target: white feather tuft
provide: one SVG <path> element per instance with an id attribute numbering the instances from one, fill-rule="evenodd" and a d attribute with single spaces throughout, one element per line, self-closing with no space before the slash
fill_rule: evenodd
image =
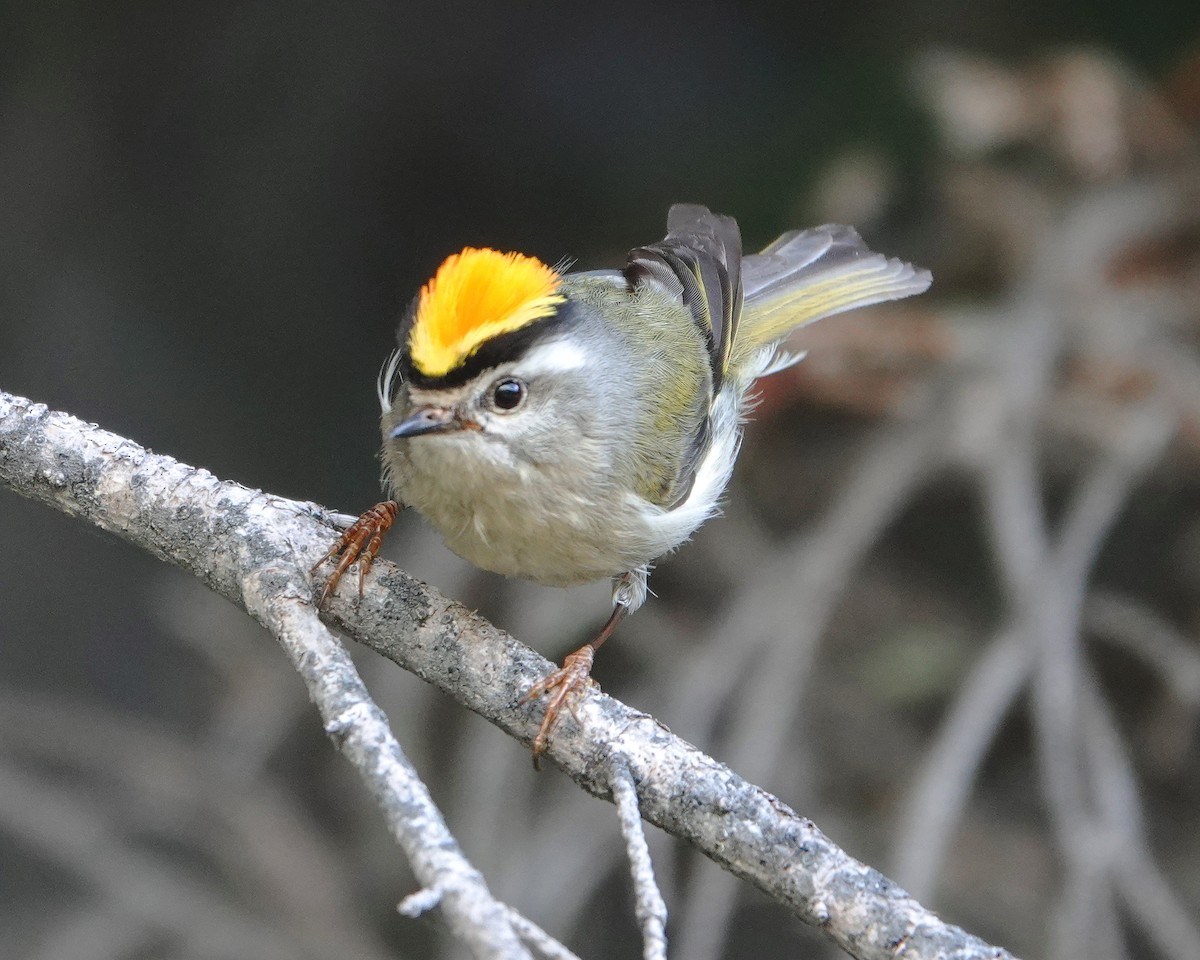
<path id="1" fill-rule="evenodd" d="M 376 384 L 377 394 L 383 414 L 390 413 L 392 408 L 390 399 L 393 394 L 393 386 L 399 374 L 399 366 L 401 358 L 401 350 L 396 347 L 389 356 L 381 369 Z"/>

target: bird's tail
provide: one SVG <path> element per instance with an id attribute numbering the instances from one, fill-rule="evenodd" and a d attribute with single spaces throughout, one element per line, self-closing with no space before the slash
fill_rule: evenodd
<path id="1" fill-rule="evenodd" d="M 785 233 L 758 254 L 742 257 L 741 274 L 744 302 L 729 356 L 729 371 L 735 376 L 757 376 L 786 364 L 771 365 L 765 351 L 795 329 L 819 319 L 851 309 L 923 293 L 931 283 L 931 274 L 906 262 L 872 252 L 852 227 L 833 224 Z"/>

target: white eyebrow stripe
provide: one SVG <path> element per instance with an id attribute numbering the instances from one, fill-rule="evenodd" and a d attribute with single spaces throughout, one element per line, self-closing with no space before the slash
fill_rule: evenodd
<path id="1" fill-rule="evenodd" d="M 513 371 L 530 376 L 546 373 L 560 373 L 584 367 L 587 361 L 585 353 L 578 345 L 561 340 L 534 347 L 515 367 Z"/>

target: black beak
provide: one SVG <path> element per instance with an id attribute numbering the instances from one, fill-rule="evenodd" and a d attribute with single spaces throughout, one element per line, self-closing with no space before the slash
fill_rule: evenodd
<path id="1" fill-rule="evenodd" d="M 433 433 L 451 432 L 464 429 L 469 425 L 457 417 L 452 409 L 440 407 L 423 407 L 413 412 L 393 428 L 390 435 L 392 439 L 410 438 Z"/>

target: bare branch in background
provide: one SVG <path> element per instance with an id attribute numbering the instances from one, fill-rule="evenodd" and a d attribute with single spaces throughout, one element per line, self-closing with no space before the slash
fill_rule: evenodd
<path id="1" fill-rule="evenodd" d="M 923 896 L 931 895 L 986 753 L 1023 690 L 1030 690 L 1030 715 L 1041 790 L 1064 873 L 1050 915 L 1052 956 L 1127 957 L 1126 925 L 1171 957 L 1194 956 L 1200 933 L 1152 852 L 1145 832 L 1141 786 L 1109 700 L 1093 669 L 1085 630 L 1104 636 L 1149 665 L 1194 713 L 1197 660 L 1191 643 L 1156 615 L 1093 587 L 1099 556 L 1119 519 L 1131 509 L 1139 485 L 1171 463 L 1169 454 L 1194 463 L 1200 402 L 1189 330 L 1199 319 L 1188 297 L 1189 260 L 1165 257 L 1167 241 L 1192 235 L 1196 207 L 1185 200 L 1194 189 L 1195 145 L 1155 98 L 1115 62 L 1101 54 L 1073 51 L 1020 70 L 952 54 L 926 59 L 919 80 L 953 147 L 972 157 L 1026 140 L 1057 152 L 1084 184 L 1058 190 L 995 165 L 960 168 L 954 200 L 967 220 L 983 209 L 976 226 L 1006 240 L 1005 297 L 975 315 L 959 362 L 972 352 L 978 369 L 961 396 L 975 408 L 973 434 L 988 441 L 964 448 L 970 481 L 979 490 L 1006 608 L 1001 627 L 961 688 L 910 792 L 898 835 L 897 872 Z M 1060 487 L 1069 474 L 1071 491 L 1053 521 L 1046 496 L 1051 470 Z"/>

